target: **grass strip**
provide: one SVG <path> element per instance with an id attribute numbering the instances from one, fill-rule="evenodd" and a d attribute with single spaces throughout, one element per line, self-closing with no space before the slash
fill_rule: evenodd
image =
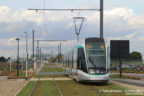
<path id="1" fill-rule="evenodd" d="M 20 93 L 19 92 L 17 96 L 29 96 L 30 93 L 32 89 L 36 82 L 34 81 L 29 82 L 25 87 L 24 87 Z"/>
<path id="2" fill-rule="evenodd" d="M 143 79 L 141 77 L 137 76 L 124 75 L 123 74 L 121 78 L 118 76 L 120 75 L 113 75 L 109 77 L 114 78 L 125 79 L 128 79 L 139 80 Z"/>
<path id="3" fill-rule="evenodd" d="M 34 96 L 59 96 L 59 95 L 53 81 L 40 81 L 38 84 L 34 93 Z"/>
<path id="4" fill-rule="evenodd" d="M 103 84 L 94 83 L 90 84 L 79 83 L 72 80 L 68 80 L 70 81 L 57 81 L 57 83 L 59 87 L 62 92 L 63 96 L 126 96 L 124 92 L 125 88 L 122 88 L 116 85 L 109 83 L 105 85 Z M 105 90 L 112 91 L 114 90 L 119 91 L 119 90 L 123 92 L 117 92 L 119 93 L 115 92 L 103 92 Z"/>

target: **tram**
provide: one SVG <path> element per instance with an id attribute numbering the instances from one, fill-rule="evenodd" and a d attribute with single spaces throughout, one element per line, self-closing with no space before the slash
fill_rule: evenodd
<path id="1" fill-rule="evenodd" d="M 79 44 L 73 48 L 69 50 L 65 53 L 64 52 L 63 59 L 63 69 L 65 74 L 68 75 L 73 78 L 80 82 L 98 82 L 107 83 L 109 81 L 110 69 L 110 48 L 108 43 L 103 38 L 99 38 L 93 37 L 95 38 L 85 38 L 83 42 L 80 44 Z"/>

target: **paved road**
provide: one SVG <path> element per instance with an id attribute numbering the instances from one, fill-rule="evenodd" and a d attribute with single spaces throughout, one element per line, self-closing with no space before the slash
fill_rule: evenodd
<path id="1" fill-rule="evenodd" d="M 0 80 L 7 80 L 8 76 L 0 76 Z"/>
<path id="2" fill-rule="evenodd" d="M 137 86 L 144 87 L 144 80 L 136 80 L 124 79 L 112 79 L 112 81 L 116 81 L 122 83 L 133 85 Z"/>
<path id="3" fill-rule="evenodd" d="M 139 76 L 140 77 L 144 80 L 144 74 L 140 74 L 130 73 L 122 73 L 125 75 L 135 76 Z M 114 74 L 120 74 L 118 73 L 109 73 L 113 75 Z"/>
<path id="4" fill-rule="evenodd" d="M 21 91 L 20 90 L 24 88 L 24 87 L 29 81 L 24 80 L 26 81 L 22 80 L 24 81 L 14 80 L 0 80 L 0 96 L 16 96 L 17 93 Z"/>

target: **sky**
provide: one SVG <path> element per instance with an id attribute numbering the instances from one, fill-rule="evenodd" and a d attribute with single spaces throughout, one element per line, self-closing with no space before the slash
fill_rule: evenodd
<path id="1" fill-rule="evenodd" d="M 76 38 L 74 26 L 73 17 L 81 16 L 85 18 L 80 35 L 81 40 L 87 37 L 99 37 L 99 11 L 73 11 L 75 12 L 67 11 L 60 11 L 62 12 L 54 11 L 46 11 L 44 15 L 44 11 L 38 11 L 38 12 L 27 10 L 30 8 L 44 8 L 44 4 L 46 8 L 60 8 L 58 9 L 65 8 L 92 8 L 99 9 L 99 0 L 0 0 L 0 37 L 1 46 L 0 47 L 0 56 L 12 57 L 16 57 L 17 47 L 17 43 L 15 38 L 20 38 L 20 56 L 25 56 L 25 36 L 24 32 L 28 32 L 28 43 L 29 53 L 32 54 L 32 30 L 35 29 L 35 39 L 48 40 L 69 40 L 62 43 L 62 52 L 65 52 L 66 49 L 70 48 L 76 44 Z M 143 33 L 144 27 L 144 11 L 143 13 L 144 8 L 143 3 L 144 5 L 144 0 L 104 0 L 104 38 L 108 40 L 130 40 L 130 52 L 135 51 L 140 51 L 144 56 L 144 31 Z M 42 47 L 55 47 L 55 53 L 57 53 L 57 47 L 60 42 L 41 42 L 40 45 Z M 49 49 L 43 49 L 44 53 L 50 53 L 52 49 L 48 50 Z"/>

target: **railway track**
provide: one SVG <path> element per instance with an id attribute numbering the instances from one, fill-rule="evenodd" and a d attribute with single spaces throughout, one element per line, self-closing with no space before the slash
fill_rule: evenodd
<path id="1" fill-rule="evenodd" d="M 62 93 L 59 88 L 57 84 L 55 79 L 53 78 L 54 83 L 56 87 L 59 94 L 59 96 L 63 96 Z"/>
<path id="2" fill-rule="evenodd" d="M 35 84 L 30 93 L 29 96 L 34 96 L 34 92 L 40 80 L 40 79 L 39 77 Z"/>
<path id="3" fill-rule="evenodd" d="M 40 82 L 40 78 L 42 77 L 38 78 L 38 79 L 35 84 L 30 93 L 29 96 L 34 96 L 35 91 L 39 82 Z M 59 94 L 59 96 L 63 96 L 61 90 L 60 92 L 60 88 L 59 88 L 57 83 L 54 77 L 53 76 L 53 74 L 50 75 L 54 78 L 53 79 L 53 81 L 56 88 Z"/>

